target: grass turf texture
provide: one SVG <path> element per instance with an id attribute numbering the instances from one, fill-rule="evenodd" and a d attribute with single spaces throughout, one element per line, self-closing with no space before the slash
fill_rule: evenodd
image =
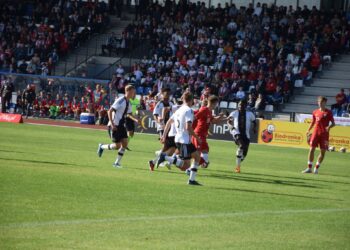
<path id="1" fill-rule="evenodd" d="M 7 249 L 149 249 L 304 249 L 349 249 L 350 213 L 349 154 L 328 153 L 318 175 L 304 175 L 300 173 L 306 165 L 307 150 L 251 145 L 249 156 L 243 164 L 242 174 L 233 174 L 235 145 L 229 142 L 209 141 L 211 166 L 207 169 L 199 169 L 198 180 L 205 186 L 197 187 L 186 185 L 187 176 L 176 169 L 169 171 L 163 168 L 150 173 L 147 163 L 159 146 L 156 136 L 136 134 L 130 145 L 132 152 L 126 152 L 123 162 L 124 169 L 116 169 L 111 166 L 115 159 L 116 152 L 106 151 L 101 159 L 97 157 L 96 150 L 98 142 L 109 142 L 106 131 L 102 131 L 29 125 L 15 125 L 2 123 L 0 129 L 0 249 Z"/>

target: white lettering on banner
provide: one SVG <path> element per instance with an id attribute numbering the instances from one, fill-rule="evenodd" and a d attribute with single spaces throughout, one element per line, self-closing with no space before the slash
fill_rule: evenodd
<path id="1" fill-rule="evenodd" d="M 214 134 L 226 134 L 226 132 L 229 132 L 229 128 L 227 124 L 220 125 L 214 124 L 213 131 Z"/>
<path id="2" fill-rule="evenodd" d="M 156 121 L 151 118 L 149 118 L 148 121 L 148 128 L 156 128 Z"/>
<path id="3" fill-rule="evenodd" d="M 296 117 L 296 122 L 303 123 L 311 123 L 312 119 L 312 115 L 310 114 L 297 114 Z M 350 118 L 344 117 L 334 117 L 334 118 L 336 125 L 341 126 L 350 126 Z"/>

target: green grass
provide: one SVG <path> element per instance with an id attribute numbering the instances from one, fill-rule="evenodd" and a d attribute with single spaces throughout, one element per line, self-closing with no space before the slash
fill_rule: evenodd
<path id="1" fill-rule="evenodd" d="M 43 126 L 2 124 L 0 126 L 0 249 L 177 249 L 350 249 L 350 154 L 328 153 L 318 175 L 304 175 L 300 173 L 306 164 L 307 150 L 252 145 L 240 175 L 233 174 L 235 145 L 231 142 L 210 141 L 210 168 L 199 171 L 198 179 L 204 186 L 196 187 L 186 185 L 187 176 L 176 169 L 169 171 L 163 168 L 153 172 L 148 171 L 147 162 L 159 147 L 159 143 L 154 135 L 136 135 L 131 144 L 132 152 L 127 152 L 123 160 L 123 169 L 115 169 L 111 167 L 117 152 L 105 152 L 101 159 L 96 156 L 97 142 L 109 142 L 106 131 L 101 131 Z"/>

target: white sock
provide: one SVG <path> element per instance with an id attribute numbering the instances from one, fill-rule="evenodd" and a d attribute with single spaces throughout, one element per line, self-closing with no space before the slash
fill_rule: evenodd
<path id="1" fill-rule="evenodd" d="M 169 163 L 170 164 L 174 164 L 176 158 L 175 157 L 171 157 L 166 155 L 165 158 Z"/>
<path id="2" fill-rule="evenodd" d="M 197 174 L 198 164 L 199 163 L 193 162 L 190 169 L 191 173 L 190 171 L 190 178 L 188 178 L 192 181 L 194 181 Z"/>
<path id="3" fill-rule="evenodd" d="M 181 157 L 177 157 L 175 156 L 176 161 L 175 162 L 176 167 L 181 168 L 183 165 L 184 161 L 181 159 L 179 158 Z"/>
<path id="4" fill-rule="evenodd" d="M 201 153 L 201 158 L 203 158 L 203 159 L 207 164 L 209 162 L 209 158 L 208 153 Z"/>
<path id="5" fill-rule="evenodd" d="M 115 162 L 116 164 L 120 164 L 122 158 L 124 154 L 125 150 L 122 146 L 118 151 L 118 155 L 116 161 Z"/>
<path id="6" fill-rule="evenodd" d="M 242 150 L 238 149 L 237 148 L 236 157 L 236 165 L 239 166 L 241 165 L 242 158 L 243 158 L 242 154 L 243 154 Z"/>
<path id="7" fill-rule="evenodd" d="M 104 144 L 100 147 L 105 150 L 106 149 L 111 150 L 115 150 L 116 149 L 116 145 L 114 144 Z"/>

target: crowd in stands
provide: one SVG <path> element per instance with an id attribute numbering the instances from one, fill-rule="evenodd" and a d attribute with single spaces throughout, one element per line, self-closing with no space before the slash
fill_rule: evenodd
<path id="1" fill-rule="evenodd" d="M 334 56 L 349 49 L 349 21 L 343 12 L 321 11 L 316 9 L 285 7 L 258 3 L 237 9 L 234 4 L 208 8 L 202 3 L 190 3 L 182 0 L 178 3 L 167 1 L 163 7 L 156 2 L 145 6 L 138 14 L 138 18 L 126 28 L 123 34 L 124 46 L 136 46 L 146 39 L 151 41 L 150 55 L 145 57 L 126 71 L 122 65 L 118 66 L 108 86 L 81 86 L 77 93 L 56 92 L 49 89 L 42 88 L 33 101 L 34 113 L 40 116 L 74 118 L 78 119 L 81 112 L 93 112 L 98 117 L 105 117 L 105 111 L 118 93 L 123 93 L 126 84 L 135 84 L 140 100 L 140 108 L 152 110 L 163 88 L 170 88 L 172 96 L 177 99 L 186 91 L 192 92 L 197 100 L 201 101 L 211 94 L 218 95 L 221 101 L 236 102 L 245 98 L 253 111 L 264 111 L 266 105 L 273 105 L 277 111 L 281 103 L 288 102 L 294 93 L 294 89 L 311 81 Z M 1 33 L 0 62 L 12 67 L 10 61 L 28 60 L 41 63 L 46 60 L 55 62 L 62 53 L 60 39 L 53 43 L 52 50 L 45 50 L 45 46 L 36 49 L 36 45 L 42 35 L 44 39 L 64 38 L 69 41 L 79 33 L 74 31 L 87 21 L 91 29 L 98 29 L 98 16 L 102 16 L 102 23 L 109 18 L 104 19 L 106 7 L 101 3 L 60 1 L 49 0 L 46 4 L 33 5 L 30 13 L 24 13 L 24 6 L 14 9 L 12 4 L 0 7 L 7 12 L 2 12 L 0 26 Z M 25 58 L 16 56 L 20 46 L 27 48 L 35 47 Z M 25 93 L 20 93 L 18 103 L 21 108 L 25 100 Z M 331 108 L 337 111 L 346 107 L 344 102 L 338 105 L 338 100 L 336 106 Z M 111 54 L 111 46 L 102 48 Z M 12 52 L 2 56 L 7 51 Z"/>
<path id="2" fill-rule="evenodd" d="M 340 92 L 336 95 L 335 100 L 336 98 L 336 103 L 331 106 L 332 111 L 334 116 L 343 117 L 341 116 L 345 117 L 350 115 L 350 88 L 348 89 L 346 94 L 345 89 L 340 89 Z"/>
<path id="3" fill-rule="evenodd" d="M 59 59 L 67 55 L 70 51 L 79 47 L 81 42 L 87 40 L 91 34 L 100 32 L 109 24 L 108 5 L 103 1 L 92 1 L 48 0 L 44 1 L 38 0 L 25 1 L 15 0 L 7 1 L 1 1 L 0 12 L 0 69 L 4 69 L 16 73 L 51 75 Z"/>
<path id="4" fill-rule="evenodd" d="M 198 99 L 206 88 L 211 93 L 219 96 L 221 100 L 230 101 L 238 101 L 243 98 L 249 99 L 252 106 L 257 110 L 263 110 L 266 104 L 274 105 L 278 109 L 279 104 L 289 101 L 294 92 L 294 88 L 306 84 L 335 56 L 341 52 L 349 49 L 349 28 L 348 21 L 342 12 L 326 11 L 320 11 L 315 8 L 310 9 L 306 7 L 295 9 L 291 6 L 287 7 L 262 4 L 258 3 L 254 6 L 250 4 L 247 8 L 236 8 L 234 4 L 209 8 L 205 7 L 204 3 L 190 3 L 180 0 L 178 4 L 167 0 L 164 7 L 156 3 L 151 3 L 143 12 L 139 19 L 127 27 L 125 36 L 137 41 L 148 37 L 152 42 L 152 47 L 150 55 L 134 65 L 130 73 L 134 82 L 138 88 L 138 94 L 147 94 L 151 88 L 153 94 L 157 94 L 164 87 L 170 87 L 173 95 L 179 97 L 187 87 Z M 125 82 L 125 78 L 119 73 L 120 90 Z"/>

